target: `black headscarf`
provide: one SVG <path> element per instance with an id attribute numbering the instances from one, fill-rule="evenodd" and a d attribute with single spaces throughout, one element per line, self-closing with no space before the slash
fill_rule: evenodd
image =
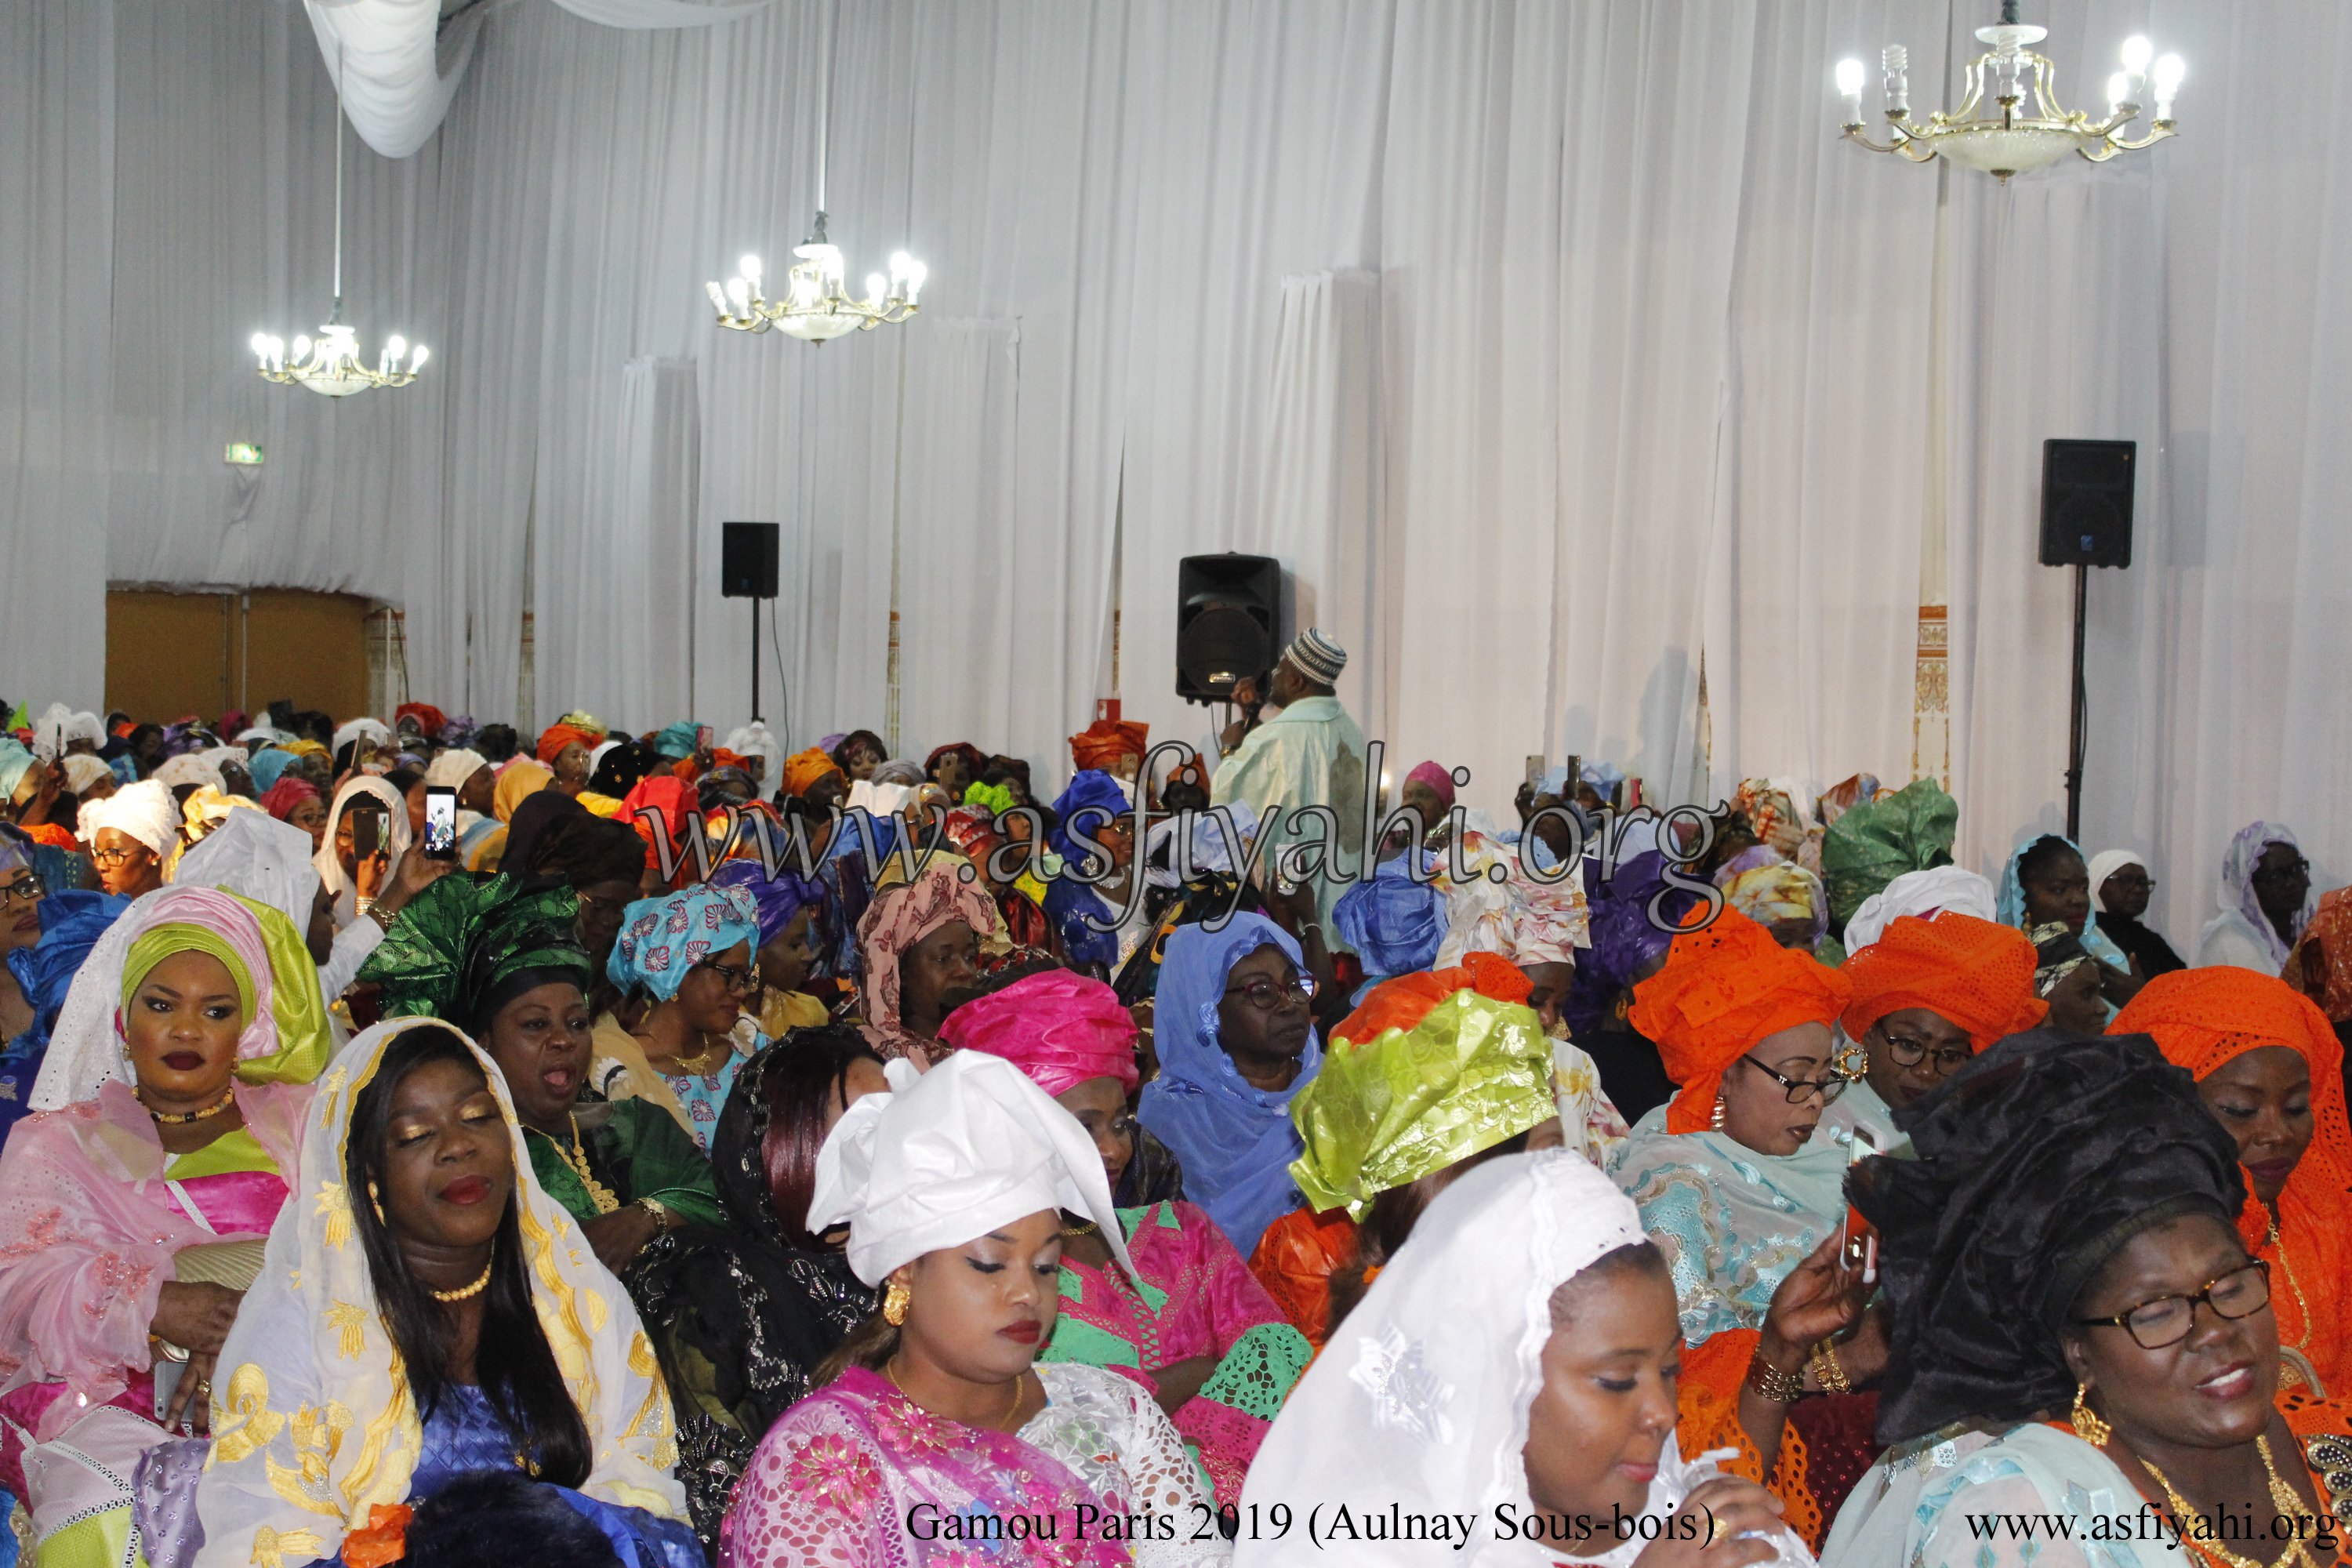
<path id="1" fill-rule="evenodd" d="M 1870 1158 L 1848 1175 L 1848 1195 L 1880 1233 L 1880 1270 L 1894 1312 L 1891 1358 L 1882 1385 L 1877 1436 L 1884 1444 L 1905 1442 L 1961 1419 L 2019 1420 L 2067 1406 L 2076 1385 L 2061 1350 L 2061 1330 L 2089 1278 L 2139 1231 L 2189 1214 L 2206 1214 L 2231 1226 L 2246 1196 L 2235 1144 L 2198 1099 L 2190 1074 L 2166 1062 L 2147 1036 L 2078 1038 L 2043 1028 L 1996 1043 L 1895 1119 L 1910 1136 L 1916 1159 Z"/>
<path id="2" fill-rule="evenodd" d="M 596 793 L 614 797 L 625 797 L 641 780 L 669 766 L 667 761 L 639 742 L 624 740 L 614 745 L 598 761 L 588 787 Z"/>

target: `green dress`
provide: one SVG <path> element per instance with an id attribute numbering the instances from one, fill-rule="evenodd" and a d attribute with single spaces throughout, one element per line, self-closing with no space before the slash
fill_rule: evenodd
<path id="1" fill-rule="evenodd" d="M 643 1100 L 583 1101 L 574 1110 L 580 1152 L 594 1180 L 610 1194 L 614 1209 L 651 1198 L 683 1220 L 711 1226 L 725 1225 L 709 1164 L 692 1139 L 665 1110 Z M 572 1149 L 535 1130 L 526 1130 L 526 1141 L 538 1181 L 574 1218 L 586 1223 L 611 1210 L 601 1205 L 573 1163 Z"/>

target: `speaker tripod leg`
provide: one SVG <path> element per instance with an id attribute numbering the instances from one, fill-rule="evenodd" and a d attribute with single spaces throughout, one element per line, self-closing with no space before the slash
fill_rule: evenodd
<path id="1" fill-rule="evenodd" d="M 2075 579 L 2072 658 L 2069 763 L 2065 776 L 2067 837 L 2080 844 L 2081 791 L 2087 743 L 2086 684 L 2084 676 L 2088 566 L 2079 563 L 2074 566 Z"/>
<path id="2" fill-rule="evenodd" d="M 761 721 L 760 692 L 760 661 L 758 646 L 760 638 L 760 600 L 756 595 L 751 598 L 751 718 L 754 722 Z"/>

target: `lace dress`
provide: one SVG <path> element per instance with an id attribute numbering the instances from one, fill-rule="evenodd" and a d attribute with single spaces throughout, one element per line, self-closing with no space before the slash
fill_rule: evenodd
<path id="1" fill-rule="evenodd" d="M 1064 1463 L 1100 1497 L 1120 1499 L 1130 1513 L 1150 1514 L 1152 1538 L 1132 1541 L 1136 1568 L 1192 1568 L 1229 1563 L 1233 1548 L 1218 1530 L 1205 1479 L 1167 1416 L 1139 1384 L 1102 1369 L 1070 1363 L 1035 1368 L 1048 1396 L 1048 1405 L 1021 1429 L 1020 1439 Z"/>

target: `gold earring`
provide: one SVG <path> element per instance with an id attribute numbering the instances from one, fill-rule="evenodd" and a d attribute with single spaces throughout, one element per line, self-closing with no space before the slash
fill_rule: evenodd
<path id="1" fill-rule="evenodd" d="M 911 1292 L 902 1281 L 893 1279 L 888 1284 L 881 1310 L 885 1321 L 894 1328 L 904 1324 L 911 1300 Z"/>
<path id="2" fill-rule="evenodd" d="M 1712 1131 L 1720 1131 L 1724 1129 L 1727 1110 L 1724 1098 L 1719 1091 L 1714 1101 L 1711 1112 L 1709 1125 Z"/>
<path id="3" fill-rule="evenodd" d="M 2111 1426 L 2086 1404 L 2087 1384 L 2078 1384 L 2078 1391 L 2070 1414 L 2070 1421 L 2074 1430 L 2080 1438 L 2096 1447 L 2102 1447 L 2108 1441 L 2112 1432 Z"/>
<path id="4" fill-rule="evenodd" d="M 387 1224 L 385 1214 L 380 1199 L 377 1183 L 372 1179 L 367 1183 L 367 1192 L 374 1215 L 380 1224 Z"/>
<path id="5" fill-rule="evenodd" d="M 1845 1037 L 1832 1058 L 1832 1068 L 1840 1077 L 1849 1081 L 1858 1081 L 1865 1076 L 1868 1061 L 1865 1047 L 1860 1042 Z"/>

